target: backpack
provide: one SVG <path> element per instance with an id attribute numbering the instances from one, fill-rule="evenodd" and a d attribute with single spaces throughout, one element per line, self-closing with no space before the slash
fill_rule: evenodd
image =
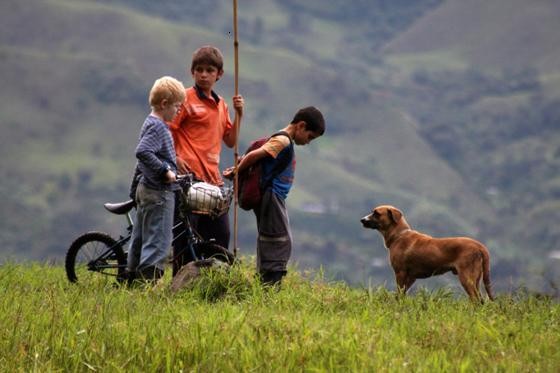
<path id="1" fill-rule="evenodd" d="M 293 149 L 290 157 L 286 157 L 280 161 L 274 168 L 266 181 L 263 180 L 262 159 L 257 162 L 247 169 L 239 173 L 238 178 L 238 194 L 239 206 L 245 210 L 251 210 L 257 207 L 260 203 L 265 190 L 269 183 L 289 165 L 293 158 Z M 262 137 L 252 142 L 244 154 L 259 148 L 267 142 L 270 138 L 281 135 L 290 137 L 285 131 L 281 131 L 269 137 Z"/>

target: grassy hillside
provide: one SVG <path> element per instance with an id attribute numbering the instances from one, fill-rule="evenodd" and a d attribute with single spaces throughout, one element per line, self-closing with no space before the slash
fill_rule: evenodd
<path id="1" fill-rule="evenodd" d="M 323 9 L 313 0 L 300 7 L 296 2 L 250 1 L 239 3 L 241 36 L 240 57 L 241 91 L 248 102 L 240 146 L 243 150 L 249 141 L 285 125 L 299 106 L 314 104 L 326 112 L 327 134 L 309 147 L 298 148 L 297 182 L 288 200 L 296 245 L 293 259 L 306 267 L 323 267 L 349 282 L 393 283 L 382 242 L 376 233 L 362 229 L 358 220 L 376 204 L 390 203 L 402 208 L 412 226 L 434 235 L 472 235 L 487 243 L 493 253 L 495 272 L 503 289 L 525 285 L 542 287 L 549 246 L 540 245 L 539 232 L 544 231 L 550 243 L 556 237 L 548 216 L 539 209 L 533 213 L 543 224 L 523 237 L 511 235 L 510 228 L 522 233 L 525 222 L 512 215 L 503 223 L 496 205 L 512 204 L 516 198 L 504 192 L 498 200 L 487 194 L 484 175 L 511 175 L 510 162 L 497 162 L 518 149 L 505 142 L 496 158 L 479 157 L 476 148 L 450 156 L 433 135 L 455 136 L 454 128 L 467 128 L 462 120 L 458 126 L 444 126 L 449 116 L 466 117 L 460 105 L 443 105 L 422 78 L 422 54 L 392 54 L 387 60 L 378 48 L 416 22 L 413 27 L 454 4 L 427 0 L 411 6 L 376 3 L 360 15 L 358 2 L 343 13 L 336 11 L 345 4 L 335 2 Z M 166 1 L 161 7 L 152 2 L 111 2 L 52 0 L 25 3 L 9 0 L 0 15 L 0 71 L 1 153 L 3 157 L 0 190 L 4 195 L 0 244 L 4 257 L 60 260 L 72 239 L 83 231 L 96 229 L 119 235 L 121 220 L 105 213 L 101 203 L 125 199 L 134 162 L 132 154 L 141 123 L 147 112 L 146 92 L 157 77 L 168 73 L 191 83 L 184 68 L 193 50 L 203 44 L 216 44 L 226 55 L 226 75 L 216 88 L 228 100 L 232 93 L 233 50 L 230 4 L 214 1 L 214 13 L 203 12 L 194 2 Z M 497 99 L 515 112 L 536 92 L 529 90 L 505 98 L 477 91 L 476 114 L 493 106 Z M 469 64 L 449 48 L 430 52 L 430 67 L 449 69 L 448 61 L 461 68 Z M 240 212 L 241 252 L 252 254 L 255 231 L 252 214 Z M 467 130 L 461 133 L 458 149 L 477 141 L 479 135 Z M 547 94 L 557 93 L 552 70 L 541 90 Z M 555 181 L 546 179 L 551 191 L 541 205 L 556 201 Z M 533 266 L 526 265 L 528 247 L 537 247 L 542 256 L 529 258 Z M 444 93 L 455 92 L 461 99 L 463 79 L 454 88 L 438 87 Z M 547 150 L 544 161 L 547 167 L 555 161 L 554 150 Z M 223 151 L 224 167 L 232 163 L 232 151 Z M 510 177 L 511 191 L 518 191 L 519 177 Z M 368 13 L 385 20 L 383 24 L 368 22 Z M 502 132 L 490 134 L 497 143 L 502 142 Z M 534 175 L 543 179 L 546 167 Z M 485 166 L 496 163 L 499 173 Z M 366 41 L 375 37 L 375 48 Z M 556 138 L 548 135 L 538 141 Z"/>
<path id="2" fill-rule="evenodd" d="M 559 107 L 560 99 L 558 82 L 555 78 L 558 71 L 559 44 L 554 36 L 558 30 L 557 16 L 560 11 L 557 1 L 526 2 L 518 1 L 473 2 L 447 1 L 432 12 L 421 18 L 411 27 L 389 43 L 384 50 L 390 64 L 401 72 L 401 79 L 395 85 L 411 116 L 417 119 L 420 135 L 456 169 L 480 195 L 486 195 L 488 202 L 494 209 L 502 226 L 492 226 L 493 234 L 511 237 L 509 241 L 501 243 L 510 247 L 503 252 L 513 256 L 554 257 L 560 232 L 550 221 L 556 221 L 559 192 L 557 178 L 560 167 Z M 557 263 L 553 261 L 549 263 L 553 273 Z M 417 100 L 417 94 L 422 94 L 425 100 Z"/>
<path id="3" fill-rule="evenodd" d="M 416 59 L 416 63 L 421 63 L 420 57 L 425 57 L 424 65 L 428 67 L 434 53 L 439 53 L 450 57 L 450 61 L 460 61 L 469 66 L 475 66 L 483 70 L 497 70 L 505 68 L 516 69 L 532 66 L 544 72 L 557 72 L 560 44 L 556 36 L 558 32 L 558 18 L 560 14 L 560 6 L 556 0 L 525 1 L 521 0 L 510 0 L 492 1 L 476 0 L 467 2 L 458 0 L 448 0 L 432 12 L 421 18 L 406 31 L 399 35 L 385 46 L 384 53 L 408 56 Z"/>
<path id="4" fill-rule="evenodd" d="M 552 372 L 560 368 L 560 351 L 556 348 L 560 340 L 560 305 L 555 301 L 526 294 L 501 295 L 495 302 L 481 306 L 472 304 L 462 296 L 456 297 L 448 290 L 429 292 L 425 290 L 401 300 L 381 287 L 353 289 L 341 283 L 330 283 L 319 276 L 309 279 L 291 272 L 279 292 L 264 289 L 254 281 L 251 268 L 239 265 L 228 272 L 217 270 L 207 272 L 189 289 L 172 295 L 164 284 L 155 288 L 116 288 L 102 281 L 90 284 L 70 285 L 64 277 L 62 268 L 54 266 L 5 264 L 0 267 L 0 321 L 5 327 L 0 329 L 0 366 L 3 371 L 176 371 L 351 371 L 539 371 Z"/>

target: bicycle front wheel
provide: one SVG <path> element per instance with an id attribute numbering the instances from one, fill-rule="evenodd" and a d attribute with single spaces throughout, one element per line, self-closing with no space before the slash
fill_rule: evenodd
<path id="1" fill-rule="evenodd" d="M 93 280 L 96 272 L 104 275 L 115 276 L 123 275 L 126 269 L 127 259 L 122 247 L 119 243 L 106 233 L 100 232 L 88 232 L 77 238 L 71 245 L 67 252 L 65 262 L 65 266 L 67 277 L 70 282 L 80 282 L 87 283 Z"/>
<path id="2" fill-rule="evenodd" d="M 235 259 L 234 255 L 224 247 L 214 243 L 210 242 L 201 242 L 195 245 L 195 249 L 197 256 L 201 259 L 215 259 L 228 264 L 231 265 L 234 263 Z"/>

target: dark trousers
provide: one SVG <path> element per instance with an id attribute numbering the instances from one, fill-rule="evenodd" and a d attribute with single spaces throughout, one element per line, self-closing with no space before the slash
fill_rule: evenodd
<path id="1" fill-rule="evenodd" d="M 202 237 L 204 241 L 214 240 L 216 244 L 228 249 L 230 238 L 229 218 L 227 213 L 223 215 L 215 218 L 204 215 L 193 214 L 189 214 L 189 218 L 192 229 Z M 173 275 L 175 275 L 182 266 L 194 260 L 195 260 L 188 246 L 188 239 L 187 235 L 183 233 L 182 235 L 175 239 L 173 246 Z M 182 224 L 173 231 L 174 237 L 184 231 L 185 227 Z M 175 210 L 175 225 L 181 221 L 180 215 L 177 207 Z"/>
<path id="2" fill-rule="evenodd" d="M 261 276 L 262 282 L 277 282 L 286 274 L 288 261 L 291 255 L 292 245 L 292 238 L 287 210 L 285 204 L 285 200 L 279 197 L 269 188 L 264 194 L 260 205 L 254 211 L 256 217 L 258 233 L 257 244 L 257 270 Z"/>

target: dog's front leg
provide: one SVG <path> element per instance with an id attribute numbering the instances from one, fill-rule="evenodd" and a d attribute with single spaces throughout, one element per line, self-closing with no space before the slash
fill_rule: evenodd
<path id="1" fill-rule="evenodd" d="M 415 281 L 415 278 L 408 275 L 409 274 L 405 271 L 399 271 L 395 273 L 398 290 L 399 294 L 405 295 Z"/>

